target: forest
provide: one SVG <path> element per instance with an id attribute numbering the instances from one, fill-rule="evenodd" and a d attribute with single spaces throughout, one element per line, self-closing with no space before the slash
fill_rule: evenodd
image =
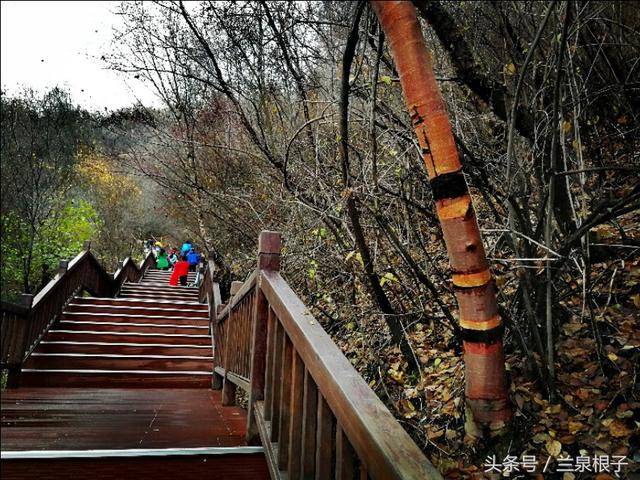
<path id="1" fill-rule="evenodd" d="M 22 292 L 36 293 L 55 275 L 60 259 L 71 259 L 88 239 L 105 268 L 112 272 L 126 255 L 142 260 L 142 241 L 152 238 L 177 245 L 190 237 L 214 264 L 225 297 L 233 280 L 243 280 L 255 265 L 256 242 L 261 229 L 283 233 L 283 275 L 355 367 L 445 478 L 468 478 L 486 471 L 487 458 L 534 455 L 540 461 L 603 454 L 636 465 L 640 458 L 640 324 L 640 4 L 629 1 L 462 2 L 417 0 L 413 1 L 464 174 L 436 186 L 422 138 L 416 137 L 422 117 L 406 108 L 409 94 L 393 34 L 402 35 L 367 2 L 248 2 L 176 1 L 122 2 L 116 9 L 124 22 L 101 61 L 103 66 L 144 83 L 160 100 L 162 107 L 135 106 L 113 111 L 90 112 L 76 105 L 63 86 L 42 93 L 27 89 L 1 98 L 2 301 L 14 301 Z M 468 347 L 469 334 L 459 315 L 471 303 L 453 267 L 457 245 L 472 228 L 455 229 L 443 221 L 442 189 L 467 195 L 481 238 L 478 255 L 485 255 L 494 280 L 485 288 L 494 300 L 498 327 L 476 341 L 501 344 L 494 388 L 503 402 L 478 432 L 464 388 L 475 374 Z M 593 478 L 565 472 L 563 479 Z M 617 478 L 613 467 L 599 479 Z"/>

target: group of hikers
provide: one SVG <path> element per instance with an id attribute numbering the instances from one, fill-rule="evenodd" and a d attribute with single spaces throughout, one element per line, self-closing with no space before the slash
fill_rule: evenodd
<path id="1" fill-rule="evenodd" d="M 148 241 L 144 249 L 150 249 L 154 254 L 156 261 L 156 268 L 159 270 L 173 270 L 169 281 L 169 285 L 175 286 L 179 285 L 184 286 L 188 286 L 188 272 L 196 272 L 196 277 L 193 286 L 198 286 L 200 274 L 198 267 L 201 260 L 201 256 L 192 242 L 188 240 L 183 243 L 180 249 L 173 247 L 167 248 L 159 241 Z"/>

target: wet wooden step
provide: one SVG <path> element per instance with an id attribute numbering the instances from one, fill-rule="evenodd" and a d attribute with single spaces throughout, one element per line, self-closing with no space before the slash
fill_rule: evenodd
<path id="1" fill-rule="evenodd" d="M 101 332 L 89 329 L 81 331 L 53 329 L 49 331 L 45 338 L 46 340 L 55 341 L 67 340 L 81 342 L 105 342 L 128 343 L 143 343 L 193 345 L 211 345 L 211 337 L 208 335 L 193 335 L 171 334 L 140 333 L 136 334 L 128 332 Z"/>
<path id="2" fill-rule="evenodd" d="M 115 322 L 99 321 L 83 318 L 70 320 L 63 320 L 57 324 L 56 329 L 61 330 L 69 330 L 78 331 L 89 330 L 97 332 L 107 332 L 111 333 L 118 332 L 145 333 L 168 334 L 199 335 L 207 335 L 210 328 L 206 325 L 194 325 L 184 324 L 180 325 L 173 323 L 147 323 L 142 319 L 137 319 L 137 323 L 125 322 Z"/>
<path id="3" fill-rule="evenodd" d="M 185 308 L 199 310 L 206 312 L 208 312 L 208 304 L 191 301 L 185 301 L 157 299 L 137 299 L 115 298 L 78 297 L 75 297 L 71 303 L 78 304 L 105 305 L 123 306 L 152 307 L 163 308 L 166 306 L 170 308 Z"/>
<path id="4" fill-rule="evenodd" d="M 110 388 L 104 389 L 21 388 L 2 391 L 2 415 L 11 416 L 11 422 L 3 423 L 1 431 L 3 452 L 19 450 L 45 451 L 50 450 L 121 449 L 154 448 L 229 447 L 246 445 L 245 439 L 247 412 L 237 406 L 222 407 L 221 402 L 221 391 L 207 389 L 195 390 L 169 389 L 155 390 Z M 137 478 L 152 478 L 144 474 Z M 94 478 L 91 474 L 83 478 Z"/>
<path id="5" fill-rule="evenodd" d="M 135 300 L 157 300 L 159 295 L 155 294 L 150 294 L 134 292 L 122 292 L 119 294 L 119 298 Z M 161 299 L 167 301 L 181 301 L 192 302 L 197 300 L 199 296 L 195 296 L 176 294 L 164 294 Z"/>
<path id="6" fill-rule="evenodd" d="M 196 388 L 205 389 L 211 387 L 211 374 L 207 372 L 178 372 L 160 371 L 156 372 L 150 371 L 146 372 L 134 371 L 125 372 L 111 371 L 66 369 L 62 370 L 23 370 L 20 385 L 24 387 L 71 388 L 137 388 L 143 389 L 150 388 Z"/>
<path id="7" fill-rule="evenodd" d="M 61 316 L 61 320 L 88 320 L 110 322 L 108 321 L 138 323 L 136 322 L 145 323 L 149 320 L 155 323 L 188 323 L 196 325 L 206 325 L 209 320 L 205 317 L 171 316 L 150 316 L 135 314 L 121 314 L 103 313 L 97 312 L 93 313 L 85 312 L 64 312 Z"/>
<path id="8" fill-rule="evenodd" d="M 198 289 L 190 287 L 176 286 L 172 286 L 167 283 L 166 285 L 155 285 L 133 284 L 129 284 L 121 288 L 121 293 L 128 292 L 151 294 L 159 294 L 158 299 L 162 300 L 161 294 L 184 295 L 197 298 L 199 294 Z"/>
<path id="9" fill-rule="evenodd" d="M 136 343 L 114 342 L 85 342 L 63 341 L 53 341 L 43 340 L 34 351 L 40 353 L 74 353 L 97 354 L 154 355 L 178 355 L 208 357 L 212 356 L 212 349 L 210 345 L 159 344 L 142 342 Z"/>
<path id="10" fill-rule="evenodd" d="M 72 312 L 101 313 L 105 313 L 115 315 L 124 314 L 122 315 L 142 316 L 147 317 L 151 316 L 170 317 L 190 317 L 208 319 L 208 312 L 200 308 L 193 309 L 186 305 L 178 306 L 169 304 L 161 306 L 150 304 L 146 306 L 112 305 L 102 305 L 72 302 L 65 309 L 65 313 Z"/>
<path id="11" fill-rule="evenodd" d="M 204 327 L 209 325 L 209 320 L 204 318 L 186 317 L 135 316 L 131 315 L 111 315 L 95 313 L 71 312 L 66 312 L 61 315 L 61 321 L 88 321 L 110 323 L 137 323 L 158 325 L 167 324 L 172 324 L 180 326 L 186 326 L 191 325 Z"/>
<path id="12" fill-rule="evenodd" d="M 140 356 L 98 356 L 87 354 L 66 355 L 36 354 L 30 356 L 24 366 L 26 370 L 34 369 L 49 370 L 78 370 L 155 371 L 171 371 L 180 372 L 185 371 L 192 372 L 196 371 L 205 372 L 211 372 L 213 367 L 213 360 L 179 358 L 175 356 L 160 356 L 156 355 L 152 358 Z"/>

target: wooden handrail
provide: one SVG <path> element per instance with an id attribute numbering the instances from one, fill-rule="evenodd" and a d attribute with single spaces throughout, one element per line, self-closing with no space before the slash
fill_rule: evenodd
<path id="1" fill-rule="evenodd" d="M 153 264 L 153 257 L 150 253 L 138 267 L 130 258 L 126 259 L 114 275 L 109 275 L 90 251 L 90 245 L 87 241 L 82 252 L 69 262 L 63 261 L 57 274 L 36 296 L 23 295 L 26 304 L 22 306 L 3 302 L 1 306 L 0 335 L 0 367 L 9 369 L 9 376 L 7 385 L 11 387 L 18 386 L 21 366 L 61 313 L 69 300 L 83 290 L 95 296 L 106 297 L 114 297 L 125 281 L 136 282 L 141 278 L 145 270 Z"/>
<path id="2" fill-rule="evenodd" d="M 200 302 L 206 302 L 209 308 L 209 333 L 212 337 L 212 354 L 214 358 L 212 377 L 212 388 L 218 389 L 222 388 L 223 377 L 216 372 L 216 368 L 221 369 L 219 352 L 222 352 L 222 344 L 221 340 L 222 336 L 218 334 L 217 324 L 218 320 L 218 311 L 222 305 L 220 289 L 219 284 L 214 281 L 215 265 L 214 261 L 209 259 L 206 263 L 202 272 L 202 280 L 199 286 L 199 298 Z"/>
<path id="3" fill-rule="evenodd" d="M 255 286 L 256 279 L 259 272 L 254 270 L 236 293 L 230 298 L 229 302 L 220 313 L 218 316 L 218 321 L 223 321 L 229 314 L 246 295 L 250 293 Z"/>
<path id="4" fill-rule="evenodd" d="M 222 377 L 223 403 L 230 404 L 235 401 L 236 388 L 240 387 L 249 394 L 247 440 L 252 443 L 262 440 L 272 479 L 285 478 L 437 479 L 441 476 L 355 369 L 280 274 L 280 235 L 274 232 L 262 232 L 259 240 L 258 267 L 242 286 L 221 313 L 215 334 L 222 336 L 222 352 L 216 350 L 216 356 L 222 356 L 215 370 Z"/>

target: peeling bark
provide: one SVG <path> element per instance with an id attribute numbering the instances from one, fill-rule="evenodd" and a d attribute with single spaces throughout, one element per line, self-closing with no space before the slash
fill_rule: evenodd
<path id="1" fill-rule="evenodd" d="M 476 438 L 488 431 L 494 434 L 504 432 L 512 416 L 509 400 L 502 342 L 503 324 L 498 312 L 494 282 L 490 272 L 471 199 L 461 165 L 444 102 L 439 90 L 414 6 L 411 2 L 393 1 L 371 1 L 372 5 L 389 40 L 413 126 L 420 145 L 432 188 L 439 220 L 441 224 L 449 258 L 456 295 L 460 308 L 460 325 L 463 336 L 464 356 L 466 367 L 466 400 L 469 413 L 467 420 L 467 433 Z"/>

